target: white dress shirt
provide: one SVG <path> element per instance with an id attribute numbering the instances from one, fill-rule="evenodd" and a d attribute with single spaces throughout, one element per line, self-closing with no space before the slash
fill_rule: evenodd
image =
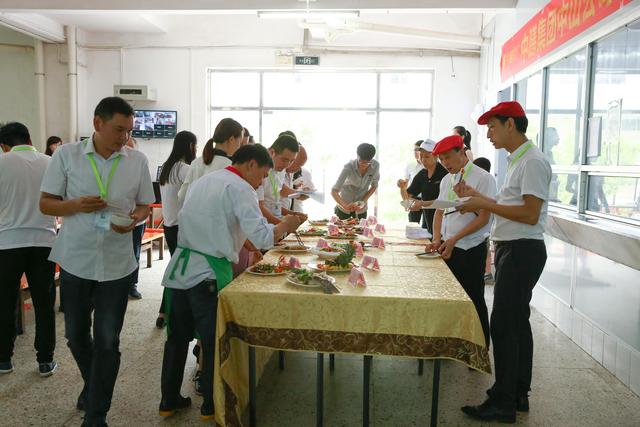
<path id="1" fill-rule="evenodd" d="M 206 259 L 202 255 L 192 252 L 184 275 L 178 271 L 173 279 L 169 278 L 174 267 L 178 261 L 183 247 L 219 258 L 225 258 L 232 263 L 237 263 L 239 259 L 238 254 L 247 238 L 259 249 L 268 249 L 273 246 L 275 226 L 267 223 L 259 208 L 254 189 L 243 178 L 228 170 L 224 169 L 206 175 L 195 182 L 191 187 L 179 215 L 179 224 L 178 247 L 164 274 L 163 285 L 170 288 L 181 289 L 190 289 L 208 278 L 215 278 L 215 274 Z M 178 269 L 182 270 L 182 264 L 178 264 Z"/>
<path id="2" fill-rule="evenodd" d="M 509 165 L 504 184 L 497 196 L 497 203 L 504 205 L 524 205 L 523 195 L 532 195 L 544 201 L 541 208 L 539 219 L 535 226 L 510 220 L 496 215 L 491 235 L 493 241 L 506 241 L 522 239 L 530 239 L 543 240 L 543 236 L 547 214 L 549 191 L 552 174 L 551 166 L 543 153 L 534 144 L 519 158 L 520 153 L 526 149 L 526 142 L 506 158 Z"/>
<path id="3" fill-rule="evenodd" d="M 409 186 L 412 183 L 413 179 L 424 167 L 420 162 L 415 162 L 407 165 L 405 169 L 404 179 L 407 180 Z"/>
<path id="4" fill-rule="evenodd" d="M 468 161 L 464 168 L 466 172 L 464 179 L 467 184 L 481 193 L 493 199 L 496 194 L 496 183 L 494 177 L 483 169 Z M 444 216 L 441 229 L 442 239 L 446 240 L 451 238 L 478 217 L 473 212 L 462 214 L 459 212 L 451 209 L 450 213 Z M 480 229 L 463 237 L 456 242 L 455 246 L 463 250 L 467 250 L 479 245 L 489 236 L 491 230 L 492 220 L 491 214 L 490 219 L 488 223 Z M 442 180 L 440 184 L 440 191 L 438 200 L 455 200 L 457 197 L 453 191 L 452 184 L 455 185 L 460 179 L 461 171 L 456 174 L 447 174 Z"/>
<path id="5" fill-rule="evenodd" d="M 55 152 L 44 176 L 40 191 L 70 200 L 85 196 L 98 196 L 100 192 L 92 167 L 88 159 L 88 153 L 92 153 L 99 173 L 103 182 L 106 186 L 113 162 L 120 155 L 120 160 L 109 187 L 107 201 L 129 206 L 133 209 L 137 205 L 149 205 L 155 201 L 147 159 L 143 153 L 126 147 L 105 159 L 96 153 L 92 137 L 88 141 L 65 144 L 59 147 Z M 58 263 L 66 271 L 80 278 L 102 282 L 115 280 L 125 277 L 137 268 L 130 232 L 122 234 L 109 230 L 104 230 L 96 227 L 96 219 L 101 213 L 82 213 L 66 216 L 50 255 L 50 260 Z"/>
<path id="6" fill-rule="evenodd" d="M 165 226 L 174 226 L 178 224 L 178 213 L 182 205 L 179 200 L 178 193 L 181 188 L 190 169 L 189 165 L 181 161 L 175 163 L 171 169 L 168 180 L 164 185 L 160 185 L 161 198 L 162 204 L 162 210 Z"/>
<path id="7" fill-rule="evenodd" d="M 313 183 L 311 173 L 307 169 L 301 168 L 301 175 L 295 180 L 292 179 L 294 174 L 290 173 L 285 173 L 285 178 L 284 185 L 285 185 L 294 190 L 304 189 L 308 189 L 315 190 L 315 184 Z M 303 202 L 305 201 L 298 198 L 294 199 L 287 199 L 292 201 L 292 203 L 288 205 L 293 207 L 290 209 L 297 212 L 304 212 L 303 207 Z"/>
<path id="8" fill-rule="evenodd" d="M 42 214 L 39 208 L 40 188 L 45 171 L 50 161 L 50 157 L 39 152 L 30 145 L 20 145 L 15 147 L 8 153 L 0 155 L 0 249 L 11 249 L 27 247 L 52 247 L 56 234 L 56 228 L 55 217 Z"/>
<path id="9" fill-rule="evenodd" d="M 282 203 L 284 202 L 280 195 L 285 179 L 286 170 L 284 170 L 279 172 L 274 169 L 271 169 L 268 177 L 264 178 L 261 186 L 256 190 L 257 196 L 259 201 L 263 201 L 265 208 L 269 210 L 276 218 L 282 218 Z M 270 178 L 273 178 L 274 187 Z M 289 199 L 285 199 L 287 202 Z"/>
<path id="10" fill-rule="evenodd" d="M 189 186 L 201 177 L 212 172 L 222 169 L 232 164 L 231 160 L 222 150 L 214 149 L 214 157 L 212 161 L 209 165 L 204 164 L 202 156 L 194 160 L 191 164 L 188 172 L 178 193 L 179 205 L 183 204 L 187 194 Z"/>

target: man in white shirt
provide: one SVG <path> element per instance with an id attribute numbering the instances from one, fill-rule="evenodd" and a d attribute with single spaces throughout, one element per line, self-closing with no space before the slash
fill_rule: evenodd
<path id="1" fill-rule="evenodd" d="M 65 336 L 84 380 L 84 387 L 78 399 L 77 407 L 86 411 L 84 426 L 105 425 L 120 362 L 119 337 L 125 315 L 132 272 L 138 267 L 133 252 L 131 231 L 149 215 L 149 206 L 155 199 L 146 157 L 141 152 L 126 149 L 125 144 L 133 127 L 133 110 L 127 102 L 117 96 L 102 99 L 95 109 L 93 121 L 95 132 L 89 140 L 64 145 L 56 151 L 46 171 L 41 188 L 40 208 L 43 213 L 64 217 L 64 221 L 49 258 L 59 264 L 65 316 Z M 94 335 L 90 334 L 92 322 Z"/>
<path id="2" fill-rule="evenodd" d="M 413 147 L 415 162 L 410 163 L 405 167 L 404 178 L 398 180 L 397 185 L 401 190 L 406 189 L 411 185 L 415 176 L 424 169 L 424 168 L 420 160 L 420 145 L 426 141 L 420 140 L 415 142 Z M 408 218 L 409 222 L 421 223 L 423 211 L 419 210 L 420 211 L 410 211 L 408 214 Z"/>
<path id="3" fill-rule="evenodd" d="M 202 177 L 191 186 L 179 215 L 178 247 L 166 270 L 163 280 L 170 309 L 166 312 L 168 336 L 164 351 L 161 383 L 162 397 L 159 410 L 160 416 L 167 417 L 191 404 L 190 398 L 180 396 L 189 341 L 193 340 L 193 330 L 197 332 L 202 342 L 203 360 L 203 369 L 200 381 L 203 395 L 201 414 L 203 420 L 213 420 L 213 369 L 215 345 L 217 294 L 233 279 L 232 264 L 239 261 L 238 253 L 247 239 L 258 249 L 269 249 L 287 233 L 294 232 L 302 222 L 298 216 L 286 215 L 277 225 L 269 224 L 260 210 L 255 191 L 263 182 L 273 164 L 270 153 L 261 145 L 246 145 L 239 148 L 234 155 L 232 165 Z"/>
<path id="4" fill-rule="evenodd" d="M 284 215 L 297 214 L 303 221 L 307 218 L 303 213 L 294 212 L 287 208 L 285 204 L 288 200 L 287 196 L 295 191 L 284 184 L 286 169 L 293 163 L 299 151 L 299 145 L 296 139 L 289 134 L 281 133 L 268 150 L 273 162 L 273 167 L 263 181 L 261 186 L 257 190 L 260 209 L 269 223 L 274 224 L 278 224 Z"/>
<path id="5" fill-rule="evenodd" d="M 314 190 L 315 188 L 310 172 L 302 167 L 307 163 L 307 154 L 305 148 L 300 143 L 299 148 L 299 152 L 294 161 L 286 170 L 284 182 L 285 186 L 292 189 L 296 192 L 302 190 Z M 301 195 L 291 199 L 287 202 L 289 210 L 296 212 L 303 212 L 303 202 L 309 198 L 305 195 Z"/>
<path id="6" fill-rule="evenodd" d="M 533 340 L 529 321 L 532 292 L 543 270 L 547 256 L 543 238 L 552 173 L 550 165 L 544 155 L 525 135 L 528 123 L 526 114 L 518 102 L 502 102 L 478 118 L 478 124 L 488 125 L 487 136 L 497 150 L 503 148 L 509 152 L 507 173 L 504 185 L 495 199 L 474 189 L 462 181 L 455 190 L 460 197 L 472 196 L 459 210 L 463 213 L 485 210 L 495 215 L 491 236 L 496 245 L 496 279 L 494 293 L 494 304 L 491 316 L 491 334 L 495 364 L 496 383 L 486 393 L 490 396 L 482 405 L 462 407 L 463 411 L 474 418 L 487 421 L 492 420 L 514 423 L 516 411 L 529 411 L 528 397 L 532 375 Z"/>
<path id="7" fill-rule="evenodd" d="M 488 311 L 484 297 L 484 271 L 487 252 L 487 241 L 491 225 L 491 214 L 485 210 L 463 214 L 453 208 L 446 211 L 437 209 L 434 219 L 432 243 L 425 249 L 430 252 L 438 251 L 456 278 L 465 290 L 473 302 L 481 322 L 487 347 L 490 340 Z M 456 134 L 442 139 L 433 150 L 432 155 L 437 156 L 442 164 L 450 172 L 441 180 L 438 201 L 453 201 L 458 198 L 453 189 L 457 183 L 463 181 L 478 191 L 491 196 L 496 195 L 496 184 L 493 176 L 470 162 L 464 151 L 464 139 Z M 427 207 L 431 202 L 422 202 Z"/>
<path id="8" fill-rule="evenodd" d="M 55 264 L 48 260 L 49 254 L 55 238 L 55 217 L 43 215 L 38 208 L 41 181 L 51 157 L 38 152 L 32 145 L 28 129 L 23 124 L 14 122 L 4 125 L 0 130 L 0 144 L 6 153 L 0 156 L 0 374 L 10 372 L 14 369 L 11 361 L 16 335 L 15 316 L 22 275 L 26 275 L 35 313 L 35 345 L 40 376 L 51 376 L 58 365 L 53 359 L 56 339 L 55 334 L 55 287 L 54 282 Z"/>

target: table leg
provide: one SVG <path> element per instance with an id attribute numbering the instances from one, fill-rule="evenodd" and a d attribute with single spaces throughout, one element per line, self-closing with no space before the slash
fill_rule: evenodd
<path id="1" fill-rule="evenodd" d="M 438 408 L 439 388 L 441 359 L 435 359 L 434 362 L 433 385 L 432 394 L 431 421 L 431 427 L 436 427 L 438 423 Z"/>
<path id="2" fill-rule="evenodd" d="M 330 371 L 332 374 L 335 369 L 335 353 L 334 355 L 333 353 L 329 355 L 329 363 Z"/>
<path id="3" fill-rule="evenodd" d="M 278 352 L 279 362 L 279 368 L 281 371 L 285 369 L 285 352 L 281 350 Z"/>
<path id="4" fill-rule="evenodd" d="M 423 359 L 419 359 L 418 362 L 418 375 L 421 376 L 423 375 L 424 364 L 424 360 Z"/>
<path id="5" fill-rule="evenodd" d="M 324 363 L 324 353 L 317 353 L 317 367 L 316 408 L 316 427 L 322 427 L 323 423 L 323 397 Z"/>
<path id="6" fill-rule="evenodd" d="M 363 371 L 363 427 L 369 427 L 369 395 L 370 377 L 370 373 L 372 360 L 372 356 L 364 356 Z"/>
<path id="7" fill-rule="evenodd" d="M 256 378 L 255 355 L 255 348 L 251 346 L 248 347 L 249 365 L 249 409 L 250 427 L 256 427 Z"/>

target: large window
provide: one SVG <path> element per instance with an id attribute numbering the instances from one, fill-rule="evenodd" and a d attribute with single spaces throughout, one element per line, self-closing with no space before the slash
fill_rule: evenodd
<path id="1" fill-rule="evenodd" d="M 541 115 L 542 91 L 542 73 L 538 72 L 525 79 L 522 80 L 517 83 L 515 92 L 516 96 L 515 98 L 525 109 L 529 121 L 527 133 L 536 144 L 540 147 L 541 141 L 539 135 Z"/>
<path id="2" fill-rule="evenodd" d="M 309 160 L 305 168 L 311 171 L 316 188 L 325 194 L 325 202 L 321 204 L 313 201 L 306 202 L 305 209 L 313 217 L 326 216 L 333 211 L 334 201 L 329 193 L 344 164 L 356 157 L 356 147 L 365 141 L 377 146 L 377 158 L 381 165 L 381 177 L 377 198 L 370 198 L 369 213 L 376 212 L 386 222 L 405 221 L 406 214 L 400 204 L 399 192 L 396 186 L 397 179 L 402 177 L 406 166 L 413 162 L 413 142 L 429 136 L 431 125 L 433 72 L 370 71 L 346 72 L 222 71 L 210 70 L 210 126 L 211 132 L 223 117 L 232 117 L 248 128 L 257 141 L 268 147 L 283 130 L 292 130 L 307 150 Z M 386 200 L 378 205 L 377 200 Z"/>

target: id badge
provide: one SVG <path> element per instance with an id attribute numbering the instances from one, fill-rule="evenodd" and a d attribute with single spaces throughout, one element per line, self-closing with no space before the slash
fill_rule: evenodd
<path id="1" fill-rule="evenodd" d="M 110 218 L 111 214 L 110 212 L 106 210 L 102 210 L 102 211 L 96 213 L 95 218 L 95 227 L 100 230 L 106 231 L 110 230 Z"/>

